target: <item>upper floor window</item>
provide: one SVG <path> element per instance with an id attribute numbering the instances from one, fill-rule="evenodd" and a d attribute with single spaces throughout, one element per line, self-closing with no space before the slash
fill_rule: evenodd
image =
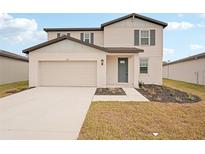
<path id="1" fill-rule="evenodd" d="M 149 35 L 150 37 L 149 32 L 148 30 L 142 30 L 140 34 L 141 34 L 140 37 L 141 46 L 142 45 L 149 45 L 149 40 L 150 39 Z"/>
<path id="2" fill-rule="evenodd" d="M 136 46 L 145 45 L 150 46 L 154 46 L 155 44 L 155 30 L 153 29 L 149 30 L 134 30 L 134 45 Z"/>
<path id="3" fill-rule="evenodd" d="M 84 41 L 84 42 L 89 43 L 91 43 L 91 37 L 90 33 L 84 33 L 84 39 L 83 37 Z"/>
<path id="4" fill-rule="evenodd" d="M 94 42 L 94 33 L 84 32 L 86 33 L 82 33 L 80 34 L 81 40 L 81 41 L 85 41 L 84 42 L 93 44 Z"/>
<path id="5" fill-rule="evenodd" d="M 140 74 L 147 74 L 148 72 L 148 58 L 144 58 L 140 59 Z"/>

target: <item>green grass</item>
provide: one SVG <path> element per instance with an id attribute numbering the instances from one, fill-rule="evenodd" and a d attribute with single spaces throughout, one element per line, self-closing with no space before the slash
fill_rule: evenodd
<path id="1" fill-rule="evenodd" d="M 19 92 L 28 88 L 28 81 L 19 81 L 21 82 L 17 82 L 5 84 L 0 85 L 0 98 L 3 97 L 10 95 L 14 93 L 15 93 Z"/>
<path id="2" fill-rule="evenodd" d="M 205 102 L 205 86 L 203 85 L 201 85 L 193 84 L 181 81 L 171 80 L 167 79 L 163 79 L 163 84 L 166 86 L 177 89 L 184 91 L 185 91 L 192 94 L 197 95 L 202 98 Z"/>
<path id="3" fill-rule="evenodd" d="M 152 102 L 147 103 L 143 102 L 92 102 L 83 125 L 80 132 L 78 139 L 110 139 L 108 140 L 117 139 L 205 139 L 205 87 L 178 81 L 164 79 L 164 85 L 177 89 L 178 89 L 200 96 L 202 100 L 201 102 L 192 104 L 165 103 Z M 152 134 L 156 132 L 160 134 L 157 137 Z"/>

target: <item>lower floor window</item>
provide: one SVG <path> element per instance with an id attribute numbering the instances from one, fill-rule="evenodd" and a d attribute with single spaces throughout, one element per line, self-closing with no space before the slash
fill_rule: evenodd
<path id="1" fill-rule="evenodd" d="M 146 58 L 142 58 L 144 59 L 140 59 L 140 73 L 143 74 L 147 74 L 148 72 L 148 59 Z"/>

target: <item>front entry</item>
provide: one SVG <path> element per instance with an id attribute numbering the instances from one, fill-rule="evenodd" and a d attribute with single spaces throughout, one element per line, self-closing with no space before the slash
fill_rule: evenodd
<path id="1" fill-rule="evenodd" d="M 118 58 L 118 82 L 128 82 L 128 58 Z"/>

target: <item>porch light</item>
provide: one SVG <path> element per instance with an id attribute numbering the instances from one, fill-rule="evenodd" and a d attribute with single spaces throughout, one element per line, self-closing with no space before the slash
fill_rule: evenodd
<path id="1" fill-rule="evenodd" d="M 104 63 L 104 60 L 102 58 L 101 60 L 101 65 L 105 64 Z"/>

